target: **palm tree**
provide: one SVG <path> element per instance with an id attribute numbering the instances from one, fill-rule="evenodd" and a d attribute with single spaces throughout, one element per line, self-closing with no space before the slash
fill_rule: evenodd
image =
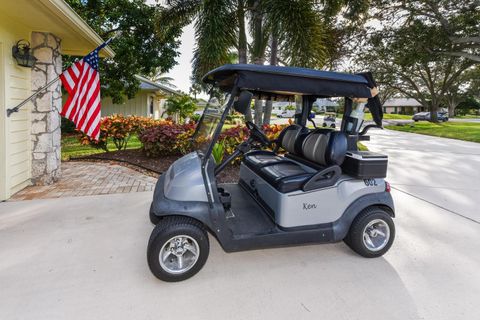
<path id="1" fill-rule="evenodd" d="M 174 79 L 164 75 L 166 74 L 162 72 L 161 67 L 154 72 L 154 73 L 150 75 L 149 79 L 154 82 L 159 83 L 161 84 L 172 88 L 174 89 L 178 88 L 171 82 L 175 80 Z"/>
<path id="2" fill-rule="evenodd" d="M 270 64 L 276 65 L 281 57 L 282 63 L 288 65 L 321 68 L 329 56 L 330 50 L 326 45 L 330 29 L 324 18 L 330 18 L 342 11 L 349 13 L 354 12 L 365 11 L 370 0 L 281 0 L 166 0 L 167 7 L 160 12 L 158 23 L 160 32 L 168 32 L 168 25 L 184 26 L 195 20 L 195 28 L 196 46 L 193 59 L 193 78 L 198 82 L 204 74 L 215 67 L 231 62 L 229 54 L 232 48 L 236 48 L 239 63 L 246 63 L 250 61 L 257 64 L 264 64 L 266 57 L 267 50 L 270 46 Z M 255 123 L 262 124 L 262 101 L 255 101 Z M 264 119 L 268 122 L 270 117 L 271 103 L 266 107 L 267 115 Z M 252 37 L 252 42 L 248 45 L 246 34 L 248 28 Z M 252 117 L 248 112 L 247 120 Z"/>

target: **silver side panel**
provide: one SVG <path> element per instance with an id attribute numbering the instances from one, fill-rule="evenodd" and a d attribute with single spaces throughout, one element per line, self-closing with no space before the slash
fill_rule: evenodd
<path id="1" fill-rule="evenodd" d="M 208 202 L 207 195 L 201 169 L 201 160 L 196 152 L 193 152 L 182 157 L 173 163 L 167 171 L 165 175 L 164 193 L 166 198 L 179 201 L 201 201 Z"/>
<path id="2" fill-rule="evenodd" d="M 240 170 L 240 178 L 251 187 L 253 185 L 260 198 L 271 208 L 274 213 L 276 223 L 283 227 L 294 227 L 327 223 L 333 222 L 340 218 L 350 204 L 363 195 L 384 191 L 385 187 L 384 179 L 374 179 L 366 180 L 356 179 L 343 174 L 335 186 L 306 192 L 301 191 L 296 191 L 289 193 L 281 193 L 247 167 L 242 163 Z"/>

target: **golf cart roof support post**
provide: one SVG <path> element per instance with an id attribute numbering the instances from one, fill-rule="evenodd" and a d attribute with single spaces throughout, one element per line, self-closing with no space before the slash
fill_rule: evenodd
<path id="1" fill-rule="evenodd" d="M 345 96 L 344 109 L 341 125 L 341 130 L 343 133 L 345 129 L 346 121 L 347 117 L 350 116 L 351 113 L 353 108 L 353 100 L 350 98 Z"/>
<path id="2" fill-rule="evenodd" d="M 203 161 L 203 165 L 205 165 L 209 158 L 212 153 L 213 147 L 218 139 L 219 136 L 221 132 L 227 115 L 233 104 L 235 98 L 239 90 L 240 89 L 236 86 L 235 85 L 232 89 L 227 105 L 224 111 L 216 128 L 213 136 L 209 146 L 206 153 L 205 153 Z"/>
<path id="3" fill-rule="evenodd" d="M 315 97 L 311 96 L 304 95 L 303 97 L 302 95 L 302 109 L 301 118 L 299 119 L 300 123 L 296 123 L 304 127 L 305 127 L 310 113 L 313 105 L 313 103 L 316 99 Z"/>
<path id="4" fill-rule="evenodd" d="M 239 90 L 239 89 L 235 84 L 232 89 L 231 94 L 228 101 L 225 109 L 216 128 L 213 136 L 206 153 L 205 152 L 201 167 L 202 169 L 202 174 L 207 194 L 207 198 L 209 203 L 210 208 L 213 208 L 213 196 L 212 192 L 215 192 L 211 188 L 211 183 L 208 175 L 207 168 L 208 161 L 213 151 L 213 147 L 218 139 L 221 132 L 227 115 L 233 104 L 235 98 Z"/>
<path id="5" fill-rule="evenodd" d="M 214 85 L 211 85 L 211 87 L 208 93 L 209 98 L 204 108 L 201 116 L 199 120 L 198 119 L 198 123 L 201 123 L 205 114 L 205 112 L 208 108 L 210 105 L 210 101 L 212 100 L 213 96 L 213 91 L 215 87 Z M 194 133 L 191 137 L 193 144 L 193 137 L 195 137 L 199 128 L 199 126 L 196 126 Z"/>

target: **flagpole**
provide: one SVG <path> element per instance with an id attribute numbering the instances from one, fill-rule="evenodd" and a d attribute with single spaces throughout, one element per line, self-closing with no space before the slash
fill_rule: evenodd
<path id="1" fill-rule="evenodd" d="M 44 86 L 39 89 L 33 94 L 21 102 L 21 103 L 14 107 L 6 110 L 7 114 L 7 117 L 10 117 L 11 114 L 15 112 L 18 112 L 20 108 L 43 91 L 55 83 L 59 80 L 59 76 L 57 76 L 57 77 L 49 82 Z"/>
<path id="2" fill-rule="evenodd" d="M 8 118 L 13 113 L 18 112 L 21 107 L 27 103 L 32 99 L 38 95 L 43 91 L 58 81 L 61 78 L 58 76 L 52 80 L 42 87 L 40 88 L 34 93 L 20 103 L 16 106 L 12 108 L 8 108 L 6 111 Z M 110 38 L 105 42 L 101 45 L 104 47 L 110 43 L 116 36 L 115 34 L 115 36 Z"/>

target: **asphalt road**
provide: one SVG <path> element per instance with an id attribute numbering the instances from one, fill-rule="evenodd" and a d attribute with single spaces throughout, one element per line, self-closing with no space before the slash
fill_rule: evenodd
<path id="1" fill-rule="evenodd" d="M 385 131 L 374 134 L 368 147 L 390 154 L 389 180 L 395 188 L 392 192 L 396 205 L 397 238 L 390 251 L 379 259 L 366 259 L 358 256 L 342 243 L 254 251 L 226 254 L 211 237 L 211 254 L 205 266 L 195 277 L 180 283 L 165 283 L 154 278 L 148 270 L 145 254 L 147 241 L 152 228 L 147 216 L 152 192 L 0 203 L 0 319 L 200 319 L 435 319 L 480 319 L 480 225 L 474 207 L 479 194 L 474 182 L 478 180 L 479 145 L 470 145 L 439 138 L 427 139 L 402 133 Z"/>

